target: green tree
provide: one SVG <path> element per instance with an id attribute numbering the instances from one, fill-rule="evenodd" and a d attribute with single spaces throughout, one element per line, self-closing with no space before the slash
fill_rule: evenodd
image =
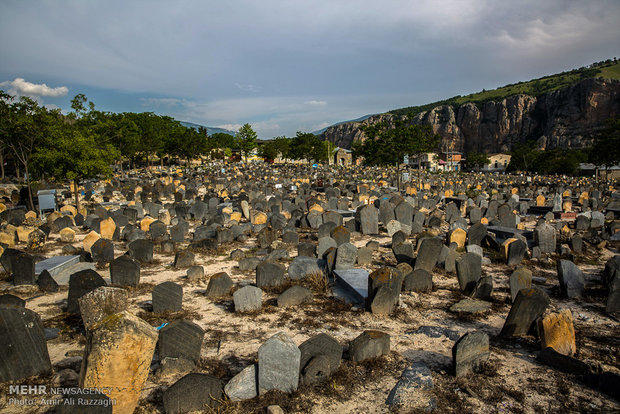
<path id="1" fill-rule="evenodd" d="M 479 170 L 486 165 L 490 163 L 490 160 L 486 153 L 471 152 L 466 155 L 466 164 L 469 168 Z"/>
<path id="2" fill-rule="evenodd" d="M 604 166 L 607 171 L 610 167 L 620 163 L 620 118 L 611 118 L 607 121 L 605 129 L 598 134 L 595 139 L 594 144 L 590 152 L 589 160 L 594 163 L 594 164 Z"/>
<path id="3" fill-rule="evenodd" d="M 420 125 L 412 124 L 410 118 L 392 117 L 378 123 L 368 125 L 362 128 L 366 138 L 362 143 L 352 147 L 355 158 L 363 157 L 366 164 L 373 165 L 396 165 L 398 178 L 400 174 L 399 167 L 406 155 L 418 158 L 418 182 L 420 178 L 420 156 L 424 153 L 435 151 L 440 141 L 440 135 L 432 133 L 432 128 L 428 125 Z"/>
<path id="4" fill-rule="evenodd" d="M 246 123 L 238 130 L 236 137 L 243 156 L 246 161 L 247 157 L 250 152 L 257 147 L 257 134 L 252 128 L 250 124 Z"/>
<path id="5" fill-rule="evenodd" d="M 28 194 L 29 208 L 34 210 L 34 206 L 31 188 L 31 160 L 36 151 L 40 149 L 42 142 L 46 135 L 47 130 L 59 111 L 53 111 L 50 113 L 46 108 L 39 106 L 37 102 L 30 98 L 22 96 L 17 100 L 9 99 L 5 93 L 1 99 L 3 103 L 1 111 L 3 116 L 2 127 L 3 143 L 11 152 L 15 158 L 24 168 L 26 185 L 28 190 Z"/>
<path id="6" fill-rule="evenodd" d="M 327 147 L 327 143 L 319 138 L 319 137 L 311 133 L 305 133 L 298 131 L 295 136 L 290 142 L 290 150 L 289 150 L 291 158 L 299 160 L 306 159 L 307 161 L 324 162 L 328 160 Z"/>
<path id="7" fill-rule="evenodd" d="M 534 164 L 540 155 L 541 151 L 537 150 L 533 142 L 527 142 L 516 145 L 511 153 L 511 160 L 507 168 L 508 171 L 533 171 Z"/>

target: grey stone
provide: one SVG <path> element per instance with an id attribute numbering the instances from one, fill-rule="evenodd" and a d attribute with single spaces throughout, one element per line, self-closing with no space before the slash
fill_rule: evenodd
<path id="1" fill-rule="evenodd" d="M 205 332 L 200 326 L 188 320 L 183 319 L 179 319 L 171 322 L 159 330 L 158 349 L 159 358 L 162 359 L 167 357 L 174 358 L 182 358 L 191 361 L 195 364 L 199 361 L 203 339 Z"/>
<path id="2" fill-rule="evenodd" d="M 541 223 L 535 228 L 534 233 L 534 241 L 539 246 L 541 253 L 551 253 L 555 252 L 556 248 L 556 233 L 554 228 L 550 225 L 546 223 Z"/>
<path id="3" fill-rule="evenodd" d="M 536 287 L 528 289 L 522 289 L 518 294 L 512 306 L 499 336 L 509 337 L 514 336 L 521 336 L 526 335 L 533 322 L 544 313 L 550 302 L 549 298 L 545 292 Z"/>
<path id="4" fill-rule="evenodd" d="M 175 414 L 186 413 L 192 411 L 203 411 L 205 405 L 214 409 L 218 407 L 222 398 L 222 384 L 220 380 L 208 374 L 196 373 L 191 373 L 186 375 L 169 387 L 163 394 L 163 403 L 166 414 Z"/>
<path id="5" fill-rule="evenodd" d="M 194 253 L 185 250 L 183 251 L 178 251 L 175 255 L 173 266 L 177 269 L 182 268 L 186 268 L 192 266 L 194 263 Z"/>
<path id="6" fill-rule="evenodd" d="M 421 361 L 416 361 L 402 373 L 401 377 L 389 394 L 386 400 L 386 404 L 390 406 L 400 406 L 427 411 L 433 411 L 437 404 L 434 398 L 430 392 L 434 387 L 431 371 L 425 363 Z"/>
<path id="7" fill-rule="evenodd" d="M 487 334 L 481 331 L 474 331 L 463 335 L 455 344 L 452 349 L 453 366 L 456 377 L 461 377 L 480 368 L 490 358 L 489 343 L 489 338 Z"/>
<path id="8" fill-rule="evenodd" d="M 307 302 L 311 301 L 313 296 L 311 291 L 307 288 L 300 286 L 296 285 L 291 287 L 278 296 L 277 301 L 278 307 L 291 307 L 300 305 Z"/>
<path id="9" fill-rule="evenodd" d="M 532 272 L 528 269 L 524 267 L 518 267 L 512 274 L 509 281 L 510 287 L 511 298 L 512 302 L 514 302 L 519 291 L 523 289 L 528 289 L 531 287 L 532 279 Z"/>
<path id="10" fill-rule="evenodd" d="M 196 265 L 189 267 L 186 274 L 189 281 L 194 282 L 202 280 L 204 276 L 204 270 L 203 266 L 199 265 Z"/>
<path id="11" fill-rule="evenodd" d="M 328 364 L 328 368 L 327 377 L 337 371 L 342 358 L 343 348 L 334 338 L 324 333 L 312 337 L 302 343 L 299 347 L 301 353 L 300 358 L 300 374 L 304 382 L 314 383 L 322 381 L 326 377 L 320 376 L 316 366 L 309 370 L 306 370 L 308 364 L 315 358 L 319 356 L 326 357 Z M 325 366 L 322 362 L 320 366 Z"/>
<path id="12" fill-rule="evenodd" d="M 417 256 L 415 262 L 414 270 L 417 269 L 423 269 L 432 274 L 433 269 L 437 262 L 437 260 L 441 251 L 442 243 L 440 239 L 436 237 L 431 237 L 429 238 L 423 238 L 420 243 Z"/>
<path id="13" fill-rule="evenodd" d="M 324 237 L 319 239 L 318 247 L 317 250 L 317 254 L 319 258 L 322 258 L 325 253 L 330 248 L 337 248 L 338 246 L 336 241 L 330 237 Z"/>
<path id="14" fill-rule="evenodd" d="M 107 285 L 104 279 L 94 270 L 87 269 L 87 270 L 80 271 L 75 273 L 70 276 L 68 296 L 67 309 L 67 313 L 79 314 L 79 306 L 78 299 L 87 293 L 101 286 L 105 286 Z"/>
<path id="15" fill-rule="evenodd" d="M 296 280 L 302 279 L 312 274 L 321 274 L 322 272 L 319 266 L 319 263 L 317 259 L 312 257 L 298 256 L 293 259 L 288 268 L 288 274 L 289 278 Z"/>
<path id="16" fill-rule="evenodd" d="M 344 269 L 354 268 L 357 258 L 357 247 L 350 243 L 342 243 L 337 249 L 335 265 L 335 269 L 339 270 Z"/>
<path id="17" fill-rule="evenodd" d="M 258 395 L 257 388 L 257 371 L 256 364 L 253 364 L 246 367 L 229 381 L 224 388 L 224 391 L 231 401 L 237 402 L 238 401 L 242 401 L 254 398 Z"/>
<path id="18" fill-rule="evenodd" d="M 404 277 L 403 286 L 403 291 L 424 292 L 428 292 L 432 291 L 433 284 L 432 281 L 432 274 L 423 269 L 416 269 L 408 274 Z"/>
<path id="19" fill-rule="evenodd" d="M 0 382 L 13 381 L 36 375 L 51 373 L 52 368 L 42 325 L 41 320 L 38 314 L 28 309 L 18 307 L 6 306 L 0 308 L 0 348 L 2 352 L 0 356 Z"/>
<path id="20" fill-rule="evenodd" d="M 246 286 L 238 290 L 233 293 L 233 300 L 235 307 L 235 312 L 250 312 L 260 310 L 262 306 L 262 290 L 254 286 Z"/>
<path id="21" fill-rule="evenodd" d="M 268 261 L 262 261 L 256 268 L 256 284 L 258 288 L 278 286 L 284 282 L 285 274 L 285 268 L 280 264 L 274 262 Z"/>
<path id="22" fill-rule="evenodd" d="M 114 259 L 114 243 L 110 240 L 101 238 L 96 241 L 91 247 L 91 251 L 92 257 L 94 262 L 99 263 L 111 263 Z"/>
<path id="23" fill-rule="evenodd" d="M 472 315 L 487 312 L 491 307 L 491 303 L 484 301 L 476 299 L 469 298 L 465 298 L 450 307 L 450 311 L 455 313 Z"/>
<path id="24" fill-rule="evenodd" d="M 383 267 L 371 273 L 368 277 L 368 302 L 370 310 L 375 314 L 390 314 L 394 309 L 398 302 L 403 282 L 404 276 L 396 269 L 389 267 Z"/>
<path id="25" fill-rule="evenodd" d="M 475 292 L 478 282 L 481 277 L 481 271 L 482 257 L 475 253 L 467 253 L 456 261 L 456 265 L 457 277 L 459 282 L 459 286 L 462 292 L 466 295 L 471 295 Z"/>
<path id="26" fill-rule="evenodd" d="M 557 272 L 560 284 L 560 287 L 564 296 L 570 298 L 574 298 L 582 296 L 585 290 L 585 281 L 583 272 L 571 261 L 561 259 L 557 261 Z"/>
<path id="27" fill-rule="evenodd" d="M 379 234 L 378 221 L 378 210 L 374 206 L 370 205 L 366 205 L 359 209 L 359 220 L 361 233 L 366 235 Z"/>
<path id="28" fill-rule="evenodd" d="M 260 259 L 256 257 L 247 257 L 240 260 L 239 260 L 238 264 L 239 270 L 244 271 L 252 271 L 256 270 L 257 266 L 261 263 L 261 259 Z"/>
<path id="29" fill-rule="evenodd" d="M 233 286 L 233 282 L 229 275 L 225 272 L 218 272 L 210 277 L 208 285 L 205 294 L 207 297 L 216 298 L 229 295 L 230 292 Z"/>
<path id="30" fill-rule="evenodd" d="M 141 263 L 152 263 L 153 259 L 153 254 L 154 246 L 153 241 L 144 239 L 138 239 L 131 242 L 128 246 L 129 256 L 137 261 Z"/>
<path id="31" fill-rule="evenodd" d="M 350 342 L 349 347 L 349 353 L 350 359 L 354 362 L 360 362 L 369 359 L 375 358 L 383 355 L 387 355 L 390 351 L 390 335 L 384 332 L 373 330 L 367 330 Z"/>
<path id="32" fill-rule="evenodd" d="M 507 265 L 511 266 L 520 264 L 527 252 L 527 245 L 522 239 L 517 239 L 509 244 L 506 262 Z"/>
<path id="33" fill-rule="evenodd" d="M 177 312 L 182 310 L 183 287 L 173 282 L 168 281 L 155 286 L 152 292 L 152 304 L 154 313 L 169 312 Z"/>
<path id="34" fill-rule="evenodd" d="M 258 354 L 258 378 L 259 394 L 263 394 L 271 390 L 279 390 L 285 392 L 291 392 L 297 389 L 299 382 L 299 369 L 301 352 L 289 336 L 282 332 L 279 332 L 271 337 L 263 344 L 259 347 Z"/>
<path id="35" fill-rule="evenodd" d="M 140 279 L 140 272 L 141 268 L 139 263 L 127 255 L 121 255 L 110 264 L 110 276 L 112 285 L 119 286 L 138 286 Z"/>

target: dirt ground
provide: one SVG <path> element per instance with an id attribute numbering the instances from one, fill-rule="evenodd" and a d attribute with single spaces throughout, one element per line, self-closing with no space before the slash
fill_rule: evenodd
<path id="1" fill-rule="evenodd" d="M 455 275 L 436 268 L 433 277 L 434 290 L 430 293 L 402 293 L 400 306 L 391 316 L 377 316 L 344 302 L 316 284 L 305 282 L 314 292 L 314 301 L 295 309 L 280 309 L 274 300 L 284 287 L 265 292 L 261 312 L 249 315 L 235 313 L 231 297 L 215 300 L 203 296 L 210 276 L 218 272 L 227 272 L 236 283 L 254 283 L 255 272 L 241 272 L 228 255 L 236 247 L 256 255 L 255 238 L 243 244 L 235 241 L 216 253 L 198 252 L 195 263 L 204 266 L 205 280 L 190 283 L 185 276 L 186 270 L 171 267 L 175 255 L 156 252 L 153 264 L 142 266 L 140 286 L 129 290 L 131 310 L 155 326 L 174 319 L 187 318 L 201 326 L 206 332 L 198 371 L 213 374 L 225 382 L 248 365 L 256 361 L 259 346 L 276 332 L 285 332 L 298 344 L 319 333 L 328 333 L 344 345 L 367 329 L 383 330 L 391 335 L 391 352 L 387 356 L 357 364 L 344 360 L 338 372 L 325 384 L 314 387 L 302 386 L 297 392 L 288 395 L 275 392 L 241 403 L 223 401 L 218 413 L 263 413 L 268 405 L 278 404 L 288 413 L 360 413 L 415 412 L 411 407 L 388 407 L 384 402 L 404 369 L 415 361 L 423 361 L 431 368 L 434 387 L 430 394 L 436 405 L 436 412 L 534 413 L 547 412 L 620 412 L 620 403 L 583 383 L 577 376 L 563 373 L 536 361 L 540 345 L 535 337 L 506 340 L 496 338 L 510 309 L 509 276 L 514 269 L 501 263 L 492 252 L 484 252 L 493 262 L 483 267 L 483 274 L 492 275 L 494 284 L 492 307 L 488 312 L 474 316 L 455 315 L 448 308 L 462 298 Z M 571 309 L 574 320 L 577 343 L 577 358 L 610 371 L 620 372 L 620 323 L 605 313 L 601 274 L 606 260 L 619 251 L 612 247 L 599 251 L 588 245 L 587 253 L 577 258 L 577 263 L 586 275 L 586 297 L 575 301 L 560 298 L 554 261 L 526 261 L 537 280 L 533 283 L 551 292 L 551 310 Z M 62 312 L 67 298 L 67 287 L 54 294 L 42 294 L 35 288 L 14 287 L 3 281 L 2 290 L 27 299 L 27 307 L 40 314 L 45 327 L 61 328 L 59 337 L 47 342 L 53 365 L 71 356 L 82 356 L 85 341 L 81 321 Z M 481 372 L 457 380 L 452 373 L 452 348 L 455 342 L 445 334 L 458 337 L 472 330 L 482 330 L 490 336 L 491 359 Z M 164 281 L 174 281 L 184 286 L 183 312 L 155 316 L 149 309 L 152 287 Z M 159 381 L 152 371 L 142 393 L 137 413 L 163 413 L 162 392 L 182 375 Z M 390 248 L 391 239 L 384 234 L 374 237 L 355 234 L 351 242 L 360 248 L 372 239 L 381 243 L 369 270 L 396 263 Z M 63 245 L 55 234 L 51 234 L 43 255 L 47 257 L 61 254 Z M 3 404 L 1 412 L 47 412 L 43 407 L 23 408 Z M 301 240 L 316 240 L 316 232 L 301 231 Z M 115 257 L 127 251 L 125 243 L 115 243 Z M 287 265 L 297 253 L 295 249 L 282 245 L 289 250 L 290 259 L 280 261 Z M 97 270 L 109 281 L 109 266 Z M 437 327 L 440 334 L 428 334 L 429 330 L 421 327 Z M 78 241 L 87 233 L 79 230 Z"/>

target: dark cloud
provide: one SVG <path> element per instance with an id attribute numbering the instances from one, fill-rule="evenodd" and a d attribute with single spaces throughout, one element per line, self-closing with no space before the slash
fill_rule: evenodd
<path id="1" fill-rule="evenodd" d="M 84 2 L 86 1 L 3 1 L 0 7 L 0 82 L 20 78 L 36 83 L 55 82 L 61 85 L 88 85 L 115 93 L 144 94 L 135 105 L 168 110 L 176 116 L 201 123 L 240 124 L 251 121 L 261 128 L 260 135 L 293 134 L 296 130 L 399 107 L 462 94 L 577 67 L 616 55 L 620 37 L 620 4 L 616 1 L 502 1 L 492 0 L 370 1 L 366 0 L 326 1 L 131 1 Z M 329 102 L 324 106 L 307 102 Z"/>

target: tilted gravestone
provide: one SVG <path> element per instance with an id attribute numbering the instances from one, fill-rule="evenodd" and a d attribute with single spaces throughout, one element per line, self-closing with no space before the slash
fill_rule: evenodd
<path id="1" fill-rule="evenodd" d="M 13 381 L 36 375 L 50 373 L 52 368 L 40 316 L 33 311 L 24 308 L 9 306 L 0 306 L 0 350 L 0 382 Z"/>

